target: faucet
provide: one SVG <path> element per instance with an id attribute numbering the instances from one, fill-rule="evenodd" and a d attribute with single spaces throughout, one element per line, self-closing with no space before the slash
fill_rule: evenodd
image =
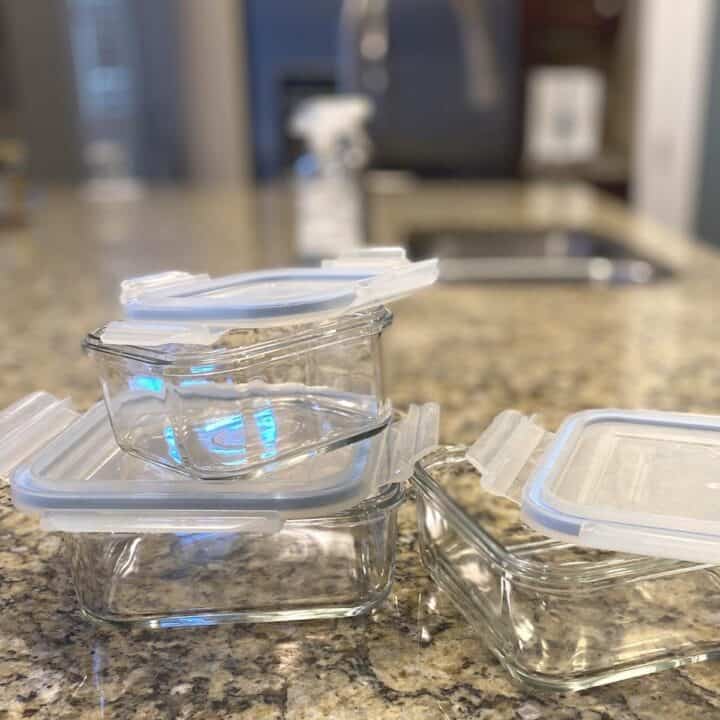
<path id="1" fill-rule="evenodd" d="M 338 85 L 345 92 L 364 92 L 373 96 L 380 96 L 387 90 L 388 82 L 387 56 L 389 49 L 389 0 L 343 0 L 340 17 L 338 52 Z"/>
<path id="2" fill-rule="evenodd" d="M 387 60 L 390 47 L 389 18 L 389 0 L 343 0 L 340 17 L 338 56 L 338 84 L 343 92 L 363 92 L 377 98 L 387 92 L 390 82 Z M 488 0 L 436 0 L 440 2 L 447 1 L 455 15 L 461 37 L 464 59 L 466 96 L 471 106 L 478 110 L 491 108 L 497 101 L 499 93 L 497 58 L 487 22 Z"/>

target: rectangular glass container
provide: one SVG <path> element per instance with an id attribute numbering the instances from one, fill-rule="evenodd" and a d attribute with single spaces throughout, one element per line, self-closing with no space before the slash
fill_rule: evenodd
<path id="1" fill-rule="evenodd" d="M 424 567 L 514 677 L 534 687 L 561 691 L 578 690 L 720 656 L 720 567 L 582 548 L 537 534 L 521 522 L 517 504 L 483 490 L 477 471 L 465 460 L 465 447 L 444 447 L 418 461 L 412 482 L 415 489 L 420 551 Z"/>
<path id="2" fill-rule="evenodd" d="M 209 346 L 170 344 L 153 347 L 105 344 L 102 329 L 88 335 L 84 347 L 95 357 L 105 402 L 118 445 L 126 451 L 199 478 L 252 477 L 355 440 L 389 423 L 391 408 L 383 393 L 380 342 L 382 332 L 390 323 L 393 315 L 383 306 L 312 324 L 227 331 Z"/>
<path id="3" fill-rule="evenodd" d="M 376 496 L 349 510 L 329 516 L 286 521 L 279 531 L 272 533 L 244 531 L 148 533 L 62 533 L 81 610 L 87 617 L 99 621 L 155 627 L 194 626 L 233 622 L 289 621 L 353 616 L 365 613 L 381 603 L 392 586 L 397 532 L 397 511 L 405 496 L 404 485 L 396 483 L 385 487 Z"/>

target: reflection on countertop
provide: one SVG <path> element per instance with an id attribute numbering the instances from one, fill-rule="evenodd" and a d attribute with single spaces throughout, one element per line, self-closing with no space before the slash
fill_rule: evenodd
<path id="1" fill-rule="evenodd" d="M 720 706 L 720 676 L 711 662 L 569 696 L 528 694 L 515 684 L 426 577 L 417 557 L 412 506 L 403 507 L 396 584 L 385 606 L 371 617 L 340 621 L 133 632 L 93 626 L 79 616 L 58 537 L 37 532 L 35 523 L 13 511 L 5 488 L 0 503 L 0 718 L 377 718 L 600 718 L 715 717 Z M 373 196 L 371 224 L 376 242 L 396 243 L 410 231 L 451 224 L 484 227 L 574 226 L 611 234 L 684 270 L 673 282 L 622 288 L 493 284 L 440 286 L 396 306 L 396 322 L 387 335 L 388 386 L 396 405 L 436 400 L 442 403 L 442 437 L 445 442 L 470 442 L 498 410 L 508 407 L 541 413 L 551 427 L 570 411 L 597 406 L 648 407 L 720 413 L 720 367 L 716 360 L 720 331 L 714 299 L 720 276 L 720 261 L 713 253 L 633 215 L 613 201 L 581 187 L 384 184 Z M 69 193 L 52 193 L 40 204 L 29 227 L 0 233 L 0 369 L 0 407 L 37 388 L 72 397 L 85 408 L 99 396 L 95 375 L 78 347 L 85 332 L 118 312 L 114 297 L 121 277 L 173 267 L 219 273 L 287 262 L 291 211 L 283 192 L 190 192 L 154 190 L 127 205 L 90 206 Z"/>

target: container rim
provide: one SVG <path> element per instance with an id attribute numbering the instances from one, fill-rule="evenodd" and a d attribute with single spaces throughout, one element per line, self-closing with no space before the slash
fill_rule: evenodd
<path id="1" fill-rule="evenodd" d="M 700 564 L 676 560 L 649 557 L 638 555 L 614 560 L 586 561 L 581 560 L 570 563 L 556 563 L 521 557 L 473 520 L 463 508 L 435 481 L 433 474 L 439 467 L 467 462 L 465 458 L 467 447 L 463 445 L 446 445 L 440 447 L 417 461 L 411 479 L 412 486 L 425 497 L 440 506 L 442 513 L 464 540 L 490 557 L 491 562 L 501 568 L 503 572 L 513 575 L 513 582 L 518 582 L 544 591 L 555 590 L 559 592 L 577 590 L 579 586 L 596 585 L 601 583 L 631 581 L 665 574 L 686 572 L 708 567 L 717 567 L 711 563 Z M 548 539 L 547 547 L 567 548 L 570 543 Z"/>
<path id="2" fill-rule="evenodd" d="M 192 346 L 180 346 L 173 349 L 127 345 L 108 345 L 103 342 L 102 335 L 105 325 L 87 334 L 83 342 L 83 347 L 86 351 L 100 353 L 138 361 L 155 366 L 177 366 L 181 369 L 199 362 L 251 364 L 298 352 L 297 346 L 310 344 L 315 348 L 369 335 L 379 334 L 393 322 L 393 312 L 383 305 L 365 310 L 350 313 L 325 321 L 288 326 L 288 333 L 279 337 L 241 347 L 229 348 L 219 348 Z M 258 328 L 229 327 L 227 333 L 254 331 Z"/>
<path id="3" fill-rule="evenodd" d="M 406 483 L 396 482 L 381 487 L 376 494 L 349 508 L 329 515 L 304 518 L 292 518 L 285 520 L 284 526 L 315 524 L 326 524 L 330 522 L 345 522 L 349 520 L 354 520 L 358 522 L 365 522 L 370 515 L 381 513 L 394 509 L 403 503 L 407 496 Z"/>

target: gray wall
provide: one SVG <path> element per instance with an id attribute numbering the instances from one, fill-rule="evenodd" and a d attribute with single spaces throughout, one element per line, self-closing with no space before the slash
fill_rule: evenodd
<path id="1" fill-rule="evenodd" d="M 185 126 L 182 110 L 182 88 L 180 51 L 179 9 L 177 0 L 126 0 L 133 18 L 136 37 L 137 53 L 133 70 L 137 88 L 136 143 L 134 165 L 138 177 L 159 182 L 185 178 L 187 168 Z"/>
<path id="2" fill-rule="evenodd" d="M 80 181 L 86 173 L 83 158 L 83 134 L 74 73 L 68 8 L 64 0 L 0 0 L 0 6 L 11 58 L 12 83 L 16 96 L 20 135 L 27 148 L 30 178 L 40 184 Z M 129 15 L 134 46 L 131 71 L 135 93 L 131 155 L 133 172 L 141 178 L 160 181 L 184 179 L 186 175 L 185 131 L 181 109 L 182 88 L 179 67 L 178 7 L 176 0 L 115 0 L 124 5 Z"/>
<path id="3" fill-rule="evenodd" d="M 65 4 L 57 0 L 2 0 L 0 8 L 7 31 L 8 43 L 12 57 L 13 83 L 15 89 L 21 135 L 29 151 L 29 172 L 32 179 L 44 182 L 62 182 L 79 180 L 82 175 L 79 122 Z"/>
<path id="4" fill-rule="evenodd" d="M 703 240 L 720 246 L 720 12 L 716 11 L 715 15 L 708 76 L 709 94 L 704 138 L 701 144 L 702 158 L 701 187 L 697 210 L 696 225 L 696 232 Z"/>

